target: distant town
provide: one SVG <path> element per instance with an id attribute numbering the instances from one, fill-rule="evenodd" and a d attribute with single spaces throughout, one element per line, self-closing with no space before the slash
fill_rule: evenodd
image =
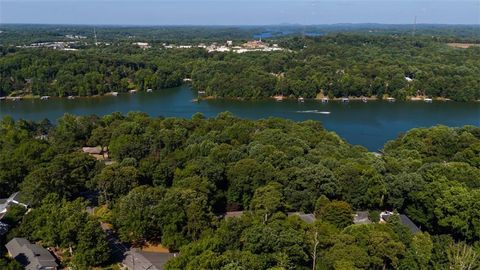
<path id="1" fill-rule="evenodd" d="M 261 40 L 251 40 L 244 43 L 234 43 L 234 41 L 229 40 L 223 43 L 214 42 L 210 44 L 202 43 L 195 45 L 170 44 L 166 43 L 161 43 L 160 48 L 169 49 L 181 49 L 202 48 L 210 53 L 215 52 L 232 52 L 236 53 L 257 52 L 262 51 L 262 52 L 285 51 L 287 49 L 282 48 L 277 44 L 271 44 L 264 42 Z M 76 40 L 78 41 L 58 41 L 50 42 L 32 43 L 28 45 L 15 46 L 18 48 L 48 48 L 56 50 L 71 51 L 75 51 L 79 49 L 78 47 L 86 46 L 90 45 L 86 42 L 80 40 L 88 38 L 80 35 L 70 35 L 65 35 L 65 39 Z M 134 42 L 131 45 L 145 50 L 150 49 L 154 46 L 147 42 Z M 110 46 L 112 43 L 99 42 L 95 41 L 93 45 L 100 46 Z"/>

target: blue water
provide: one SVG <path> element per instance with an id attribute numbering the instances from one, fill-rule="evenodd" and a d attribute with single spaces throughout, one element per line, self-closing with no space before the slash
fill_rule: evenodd
<path id="1" fill-rule="evenodd" d="M 310 99 L 301 104 L 295 100 L 286 100 L 279 102 L 272 100 L 243 101 L 235 100 L 205 100 L 198 102 L 190 102 L 197 95 L 189 88 L 185 86 L 178 88 L 162 90 L 151 93 L 121 94 L 116 97 L 111 96 L 92 98 L 78 98 L 74 100 L 55 98 L 44 100 L 0 101 L 0 117 L 10 115 L 16 119 L 41 120 L 46 118 L 53 121 L 66 113 L 81 115 L 87 115 L 92 114 L 103 115 L 115 112 L 143 111 L 152 116 L 180 117 L 189 118 L 198 111 L 209 117 L 215 116 L 220 112 L 229 111 L 242 118 L 255 119 L 270 117 L 279 117 L 286 118 L 296 121 L 301 121 L 309 119 L 321 121 L 328 130 L 334 131 L 350 143 L 364 146 L 372 151 L 380 150 L 386 141 L 393 139 L 403 132 L 416 127 L 427 127 L 439 124 L 450 126 L 475 125 L 480 127 L 480 103 L 436 102 L 430 103 L 420 102 L 399 102 L 391 103 L 383 101 L 374 101 L 366 103 L 352 101 L 347 104 L 332 101 L 326 104 Z M 330 114 L 319 114 L 320 111 L 330 112 Z"/>

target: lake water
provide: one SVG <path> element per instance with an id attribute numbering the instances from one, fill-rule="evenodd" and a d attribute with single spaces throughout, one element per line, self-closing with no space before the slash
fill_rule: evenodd
<path id="1" fill-rule="evenodd" d="M 131 111 L 140 111 L 145 112 L 152 116 L 182 117 L 189 118 L 196 112 L 200 112 L 209 117 L 214 116 L 223 111 L 229 111 L 242 118 L 256 119 L 270 117 L 280 117 L 300 121 L 309 119 L 321 121 L 326 128 L 336 132 L 350 143 L 364 146 L 372 151 L 380 150 L 386 141 L 393 139 L 403 132 L 416 127 L 427 127 L 439 124 L 450 126 L 475 125 L 480 127 L 480 103 L 436 102 L 431 103 L 419 102 L 398 102 L 372 101 L 365 103 L 358 101 L 352 101 L 346 104 L 332 101 L 326 104 L 312 100 L 306 100 L 303 104 L 293 100 L 286 100 L 279 102 L 272 100 L 245 101 L 229 100 L 206 100 L 194 103 L 190 101 L 197 96 L 189 87 L 184 87 L 162 90 L 151 93 L 121 94 L 117 97 L 109 96 L 94 98 L 78 98 L 74 100 L 55 98 L 45 100 L 0 101 L 0 117 L 10 115 L 16 119 L 40 120 L 47 118 L 53 121 L 66 113 L 81 115 L 87 115 L 92 114 L 103 115 L 118 111 L 124 113 Z M 330 114 L 322 114 L 318 112 L 330 112 Z"/>

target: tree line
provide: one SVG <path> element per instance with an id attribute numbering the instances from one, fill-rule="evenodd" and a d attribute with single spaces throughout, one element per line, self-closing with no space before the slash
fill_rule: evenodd
<path id="1" fill-rule="evenodd" d="M 463 263 L 478 265 L 478 260 L 470 260 L 478 253 L 480 208 L 478 204 L 480 192 L 480 128 L 472 126 L 453 128 L 443 126 L 413 129 L 386 144 L 382 155 L 374 155 L 362 147 L 350 145 L 337 135 L 324 129 L 317 121 L 296 122 L 275 118 L 248 121 L 224 112 L 211 119 L 196 113 L 191 119 L 171 118 L 153 118 L 143 113 L 132 112 L 125 115 L 117 113 L 101 117 L 65 115 L 54 125 L 48 121 L 34 122 L 4 118 L 0 123 L 0 197 L 6 197 L 19 189 L 33 209 L 25 214 L 21 211 L 12 211 L 7 221 L 13 228 L 6 238 L 23 237 L 63 251 L 62 265 L 86 269 L 92 266 L 106 267 L 112 262 L 105 232 L 100 227 L 100 222 L 111 224 L 121 240 L 135 246 L 157 243 L 181 254 L 166 265 L 167 269 L 312 269 L 314 261 L 317 269 L 454 269 Z M 407 214 L 424 232 L 414 234 L 395 217 L 379 224 L 379 212 L 384 210 Z M 112 163 L 106 163 L 80 151 L 85 146 L 108 148 Z M 353 225 L 353 214 L 360 210 L 368 211 L 373 224 Z M 313 213 L 317 220 L 312 224 L 306 223 L 290 212 Z M 243 211 L 243 216 L 235 218 L 223 218 L 226 211 Z M 87 206 L 96 207 L 94 213 L 86 211 Z M 9 264 L 5 258 L 0 263 Z"/>
<path id="2" fill-rule="evenodd" d="M 338 33 L 319 37 L 290 37 L 267 41 L 271 43 L 277 42 L 288 51 L 267 53 L 263 52 L 253 52 L 241 54 L 229 53 L 208 53 L 202 49 L 164 49 L 160 45 L 148 50 L 138 49 L 129 42 L 72 52 L 66 52 L 41 49 L 15 49 L 8 47 L 0 47 L 0 96 L 27 94 L 61 96 L 82 96 L 101 95 L 111 91 L 124 92 L 131 90 L 161 89 L 181 85 L 184 78 L 192 79 L 193 90 L 204 91 L 209 96 L 258 99 L 279 95 L 309 98 L 315 98 L 320 94 L 331 97 L 368 97 L 375 96 L 381 99 L 388 96 L 402 100 L 414 96 L 438 97 L 461 101 L 472 101 L 480 99 L 480 82 L 477 75 L 480 71 L 480 48 L 459 49 L 448 47 L 443 39 L 422 36 L 415 38 L 404 35 L 388 35 L 342 34 Z"/>

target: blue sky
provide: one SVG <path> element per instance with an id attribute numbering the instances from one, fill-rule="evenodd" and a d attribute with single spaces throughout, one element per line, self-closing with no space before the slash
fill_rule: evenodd
<path id="1" fill-rule="evenodd" d="M 418 23 L 457 24 L 479 24 L 480 16 L 480 0 L 458 1 L 438 0 L 434 1 L 396 0 L 318 0 L 314 1 L 296 0 L 202 0 L 142 0 L 138 1 L 130 0 L 62 0 L 0 0 L 0 23 L 35 23 L 58 24 L 104 24 L 127 25 L 248 25 L 291 24 L 309 24 L 363 23 L 411 24 L 416 16 Z"/>

